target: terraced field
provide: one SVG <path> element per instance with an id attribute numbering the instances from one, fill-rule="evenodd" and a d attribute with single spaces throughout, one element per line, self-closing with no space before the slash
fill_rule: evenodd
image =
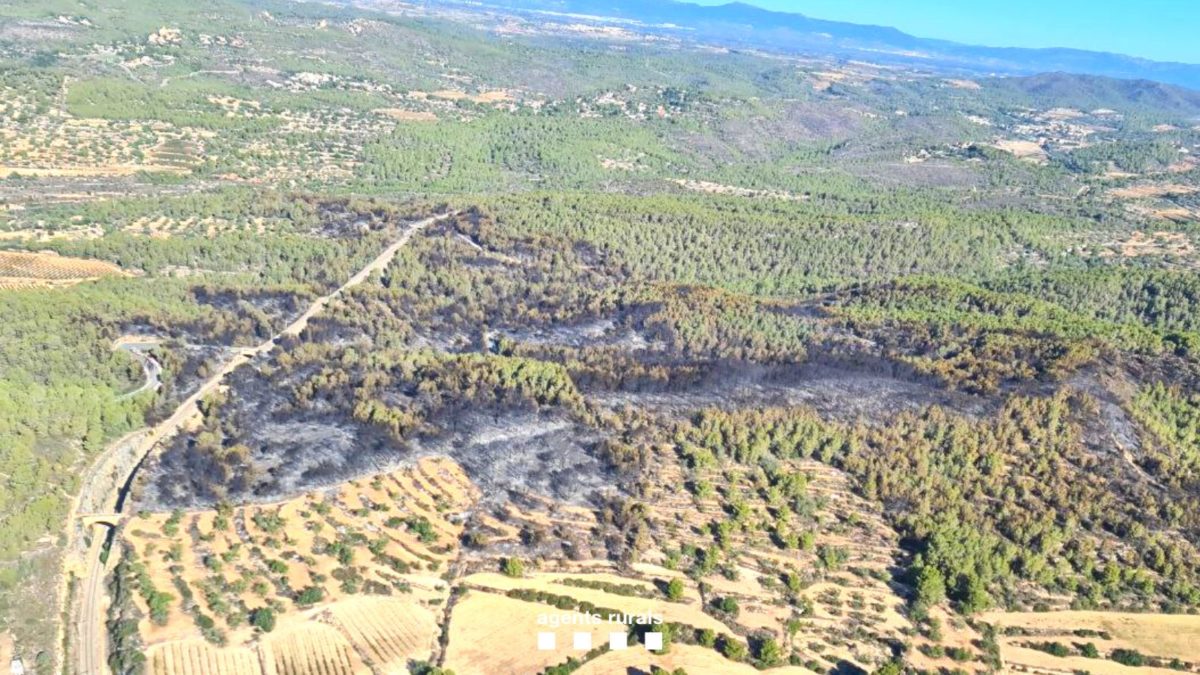
<path id="1" fill-rule="evenodd" d="M 1186 615 L 1112 613 L 1087 611 L 1059 611 L 1055 612 L 997 612 L 985 615 L 983 620 L 996 626 L 1003 633 L 1000 643 L 1002 657 L 1010 667 L 1033 673 L 1051 673 L 1082 670 L 1103 675 L 1121 675 L 1133 672 L 1162 672 L 1195 671 L 1200 665 L 1200 616 Z M 1143 668 L 1131 667 L 1138 662 Z"/>
<path id="2" fill-rule="evenodd" d="M 286 503 L 187 513 L 143 514 L 125 526 L 131 559 L 139 560 L 156 589 L 177 593 L 186 588 L 189 601 L 172 603 L 163 622 L 143 620 L 141 630 L 151 644 L 198 633 L 197 622 L 215 621 L 211 634 L 225 636 L 233 643 L 245 643 L 254 637 L 246 627 L 247 618 L 257 607 L 276 606 L 289 612 L 350 597 L 363 602 L 356 594 L 396 595 L 419 602 L 445 599 L 446 585 L 428 574 L 443 569 L 456 554 L 461 527 L 448 519 L 472 503 L 472 488 L 451 461 L 429 458 L 410 468 L 366 480 L 347 483 L 324 494 L 312 494 Z M 334 612 L 331 618 L 375 660 L 388 661 L 421 649 L 432 622 L 429 610 L 385 607 L 378 613 L 401 622 L 394 626 L 414 626 L 399 644 L 378 625 L 361 623 L 349 609 Z M 146 617 L 151 613 L 143 596 L 137 599 Z M 385 642 L 371 647 L 374 636 Z"/>

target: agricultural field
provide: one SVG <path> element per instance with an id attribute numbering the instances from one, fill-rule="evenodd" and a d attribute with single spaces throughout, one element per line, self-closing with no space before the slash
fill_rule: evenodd
<path id="1" fill-rule="evenodd" d="M 36 253 L 0 251 L 0 287 L 7 289 L 42 286 L 62 286 L 114 276 L 125 276 L 129 274 L 116 265 L 103 261 L 91 260 L 62 256 L 52 253 Z"/>
<path id="2" fill-rule="evenodd" d="M 449 519 L 474 502 L 471 486 L 454 464 L 427 459 L 410 470 L 348 483 L 334 491 L 279 504 L 224 509 L 213 512 L 157 514 L 134 518 L 125 525 L 130 578 L 137 578 L 136 612 L 144 616 L 138 630 L 151 644 L 200 630 L 218 644 L 245 642 L 258 612 L 281 613 L 357 595 L 361 591 L 445 602 L 445 586 L 437 576 L 454 557 L 461 529 Z M 365 641 L 379 634 L 379 625 L 359 623 L 351 606 L 331 615 L 346 633 Z M 432 636 L 432 621 L 416 608 L 388 613 L 399 619 L 411 619 L 415 627 L 426 623 L 427 644 Z M 164 593 L 180 595 L 186 601 L 164 608 L 153 602 Z M 378 648 L 410 650 L 421 646 L 417 644 Z"/>
<path id="3" fill-rule="evenodd" d="M 232 667 L 258 673 L 259 663 L 274 663 L 275 672 L 310 672 L 297 663 L 327 663 L 332 672 L 395 672 L 410 661 L 428 661 L 436 652 L 455 673 L 537 672 L 576 656 L 566 640 L 580 627 L 564 625 L 557 650 L 530 650 L 530 631 L 548 613 L 592 607 L 626 616 L 657 616 L 689 647 L 677 659 L 693 664 L 722 663 L 729 643 L 741 643 L 745 634 L 791 635 L 792 644 L 828 661 L 871 658 L 866 652 L 842 653 L 836 649 L 843 597 L 865 617 L 877 612 L 878 627 L 891 633 L 911 626 L 896 610 L 904 601 L 869 576 L 827 575 L 803 590 L 791 591 L 761 575 L 760 567 L 740 567 L 738 580 L 716 577 L 697 583 L 677 570 L 650 563 L 616 567 L 607 560 L 545 561 L 526 571 L 491 572 L 501 561 L 470 554 L 457 546 L 465 531 L 455 523 L 465 521 L 496 535 L 487 546 L 506 545 L 502 521 L 466 517 L 478 508 L 479 492 L 453 460 L 434 456 L 409 467 L 284 503 L 210 511 L 136 516 L 123 526 L 127 547 L 116 574 L 130 585 L 129 604 L 114 615 L 114 622 L 138 616 L 138 633 L 148 648 L 147 668 L 152 672 L 213 673 Z M 623 618 L 588 625 L 595 645 L 604 645 L 610 632 L 627 632 L 631 625 Z M 766 568 L 773 574 L 790 559 L 798 567 L 817 564 L 763 550 Z M 707 608 L 717 595 L 740 603 L 732 614 Z M 554 522 L 551 515 L 524 513 L 525 524 Z M 799 604 L 810 621 L 797 624 L 788 604 Z M 889 555 L 888 542 L 866 542 L 880 547 L 874 555 Z M 618 659 L 597 653 L 597 666 Z M 324 541 L 321 532 L 338 533 L 336 541 Z M 678 555 L 657 552 L 650 559 Z"/>
<path id="4" fill-rule="evenodd" d="M 696 673 L 871 674 L 1200 672 L 1200 256 L 1200 95 L 1159 81 L 985 70 L 882 51 L 774 50 L 755 43 L 767 30 L 724 41 L 701 29 L 493 2 L 114 1 L 51 0 L 0 6 L 0 652 L 32 673 L 195 675 Z M 662 632 L 664 648 L 646 649 L 647 632 Z M 539 650 L 536 634 L 550 631 L 556 646 Z M 610 649 L 610 633 L 625 635 L 629 649 Z"/>
<path id="5" fill-rule="evenodd" d="M 1042 613 L 996 613 L 986 615 L 981 619 L 998 628 L 1003 636 L 1000 641 L 1001 654 L 1007 662 L 1028 672 L 1056 671 L 1064 668 L 1083 669 L 1098 673 L 1131 672 L 1145 668 L 1155 672 L 1175 672 L 1195 669 L 1200 657 L 1195 646 L 1200 643 L 1200 619 L 1193 615 L 1120 614 L 1080 611 Z"/>

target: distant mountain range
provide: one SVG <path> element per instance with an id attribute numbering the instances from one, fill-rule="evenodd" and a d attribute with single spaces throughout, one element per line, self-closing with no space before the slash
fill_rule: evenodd
<path id="1" fill-rule="evenodd" d="M 799 14 L 772 11 L 741 3 L 709 7 L 669 0 L 429 0 L 426 4 L 500 10 L 527 16 L 570 15 L 573 21 L 634 25 L 642 32 L 673 35 L 736 48 L 749 48 L 791 53 L 824 54 L 969 74 L 1025 75 L 1050 72 L 1079 73 L 1129 79 L 1146 79 L 1200 90 L 1200 65 L 1162 62 L 1110 53 L 1060 48 L 1040 49 L 981 47 L 942 40 L 919 38 L 892 28 L 815 19 Z"/>

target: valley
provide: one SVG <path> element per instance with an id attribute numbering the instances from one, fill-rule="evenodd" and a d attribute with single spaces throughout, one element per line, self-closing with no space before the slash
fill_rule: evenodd
<path id="1" fill-rule="evenodd" d="M 1036 55 L 918 42 L 926 57 L 880 49 L 909 35 L 832 23 L 822 39 L 792 17 L 771 34 L 729 33 L 729 16 L 764 21 L 754 9 L 616 4 L 603 16 L 524 2 L 52 1 L 0 6 L 0 551 L 0 663 L 41 675 L 680 674 L 1200 673 L 1200 161 L 1200 96 L 1178 85 L 1192 71 L 1087 55 L 1074 73 L 1030 67 Z M 665 11 L 718 18 L 697 28 L 673 25 Z M 1159 79 L 1112 79 L 1099 73 L 1137 68 Z"/>

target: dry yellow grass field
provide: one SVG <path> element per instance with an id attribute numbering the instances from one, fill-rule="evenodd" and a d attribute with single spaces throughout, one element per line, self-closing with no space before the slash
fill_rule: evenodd
<path id="1" fill-rule="evenodd" d="M 1041 673 L 1052 675 L 1088 672 L 1094 675 L 1177 675 L 1179 671 L 1164 668 L 1146 667 L 1130 667 L 1108 660 L 1087 658 L 1080 656 L 1056 657 L 1040 650 L 1013 646 L 1009 640 L 1001 640 L 1001 655 L 1007 667 L 1007 672 L 1018 672 Z"/>
<path id="2" fill-rule="evenodd" d="M 58 240 L 64 240 L 68 241 L 94 239 L 102 237 L 105 233 L 101 227 L 75 227 L 64 229 L 28 228 L 0 231 L 0 241 L 11 241 L 26 242 L 33 241 L 42 242 Z"/>
<path id="3" fill-rule="evenodd" d="M 1200 191 L 1200 188 L 1188 185 L 1172 183 L 1162 183 L 1158 184 L 1146 184 L 1113 189 L 1109 192 L 1112 196 L 1121 199 L 1141 199 L 1158 197 L 1179 196 L 1193 194 Z"/>
<path id="4" fill-rule="evenodd" d="M 378 114 L 400 121 L 431 122 L 435 122 L 438 120 L 437 115 L 429 111 L 414 111 L 397 108 L 383 108 L 372 111 Z"/>
<path id="5" fill-rule="evenodd" d="M 948 79 L 944 81 L 950 86 L 954 88 L 972 90 L 977 90 L 981 89 L 981 85 L 977 82 L 972 80 L 956 79 Z"/>
<path id="6" fill-rule="evenodd" d="M 1193 255 L 1196 250 L 1195 246 L 1186 234 L 1179 232 L 1154 232 L 1150 233 L 1135 231 L 1125 240 L 1112 243 L 1109 248 L 1109 255 L 1116 254 L 1126 258 L 1131 258 L 1147 256 L 1170 256 L 1187 257 Z"/>
<path id="7" fill-rule="evenodd" d="M 408 661 L 430 659 L 437 636 L 437 626 L 433 611 L 410 598 L 363 597 L 327 604 L 301 614 L 287 617 L 275 631 L 247 644 L 219 648 L 197 637 L 161 641 L 147 648 L 147 672 L 151 675 L 344 675 L 364 673 L 406 673 Z"/>
<path id="8" fill-rule="evenodd" d="M 1046 161 L 1046 153 L 1044 148 L 1037 142 L 1013 139 L 1003 139 L 995 142 L 992 146 L 1000 150 L 1011 154 L 1018 158 L 1038 163 L 1042 163 Z"/>
<path id="9" fill-rule="evenodd" d="M 573 632 L 589 632 L 595 647 L 607 643 L 609 632 L 627 632 L 624 624 L 605 621 L 596 625 L 560 627 L 556 629 L 538 625 L 539 616 L 565 613 L 550 606 L 509 598 L 502 595 L 478 591 L 470 591 L 455 605 L 450 625 L 450 638 L 446 658 L 446 666 L 458 675 L 494 675 L 499 673 L 532 674 L 582 654 L 573 648 Z M 556 633 L 556 650 L 537 650 L 536 639 L 539 631 Z"/>
<path id="10" fill-rule="evenodd" d="M 667 654 L 657 655 L 638 647 L 617 651 L 612 651 L 586 664 L 575 672 L 579 675 L 608 675 L 649 672 L 654 665 L 670 671 L 680 667 L 691 675 L 719 674 L 724 675 L 754 675 L 765 672 L 775 675 L 815 675 L 811 670 L 796 666 L 787 666 L 761 671 L 748 664 L 729 661 L 711 649 L 690 645 L 673 644 Z"/>
<path id="11" fill-rule="evenodd" d="M 1073 631 L 1086 630 L 1106 633 L 1112 638 L 1103 642 L 1114 648 L 1134 649 L 1148 655 L 1200 663 L 1200 615 L 1139 614 L 1086 611 L 1058 611 L 1040 613 L 992 613 L 982 616 L 983 620 L 998 627 L 1013 627 L 1022 628 L 1037 635 L 1036 640 L 1047 640 L 1055 637 L 1070 638 L 1077 642 L 1094 641 L 1099 646 L 1100 640 L 1076 638 Z"/>
<path id="12" fill-rule="evenodd" d="M 770 634 L 797 656 L 831 667 L 843 659 L 870 671 L 891 657 L 886 644 L 894 640 L 907 641 L 915 626 L 901 613 L 906 602 L 888 582 L 900 551 L 895 532 L 885 524 L 880 508 L 857 496 L 846 474 L 826 465 L 807 460 L 790 463 L 787 470 L 806 476 L 806 495 L 821 502 L 824 516 L 818 521 L 798 521 L 790 526 L 795 532 L 807 532 L 813 537 L 810 548 L 782 548 L 765 533 L 774 519 L 752 489 L 743 492 L 751 527 L 728 535 L 727 551 L 736 551 L 736 564 L 725 564 L 724 574 L 717 571 L 702 578 L 709 589 L 708 599 L 727 597 L 735 598 L 740 609 L 736 617 L 723 617 L 724 624 L 741 630 Z M 670 543 L 664 547 L 674 551 L 686 544 L 708 549 L 714 544 L 709 525 L 728 518 L 718 499 L 698 496 L 669 487 L 704 478 L 715 484 L 731 482 L 719 474 L 685 476 L 677 466 L 662 461 L 646 501 L 654 503 L 655 541 Z M 637 568 L 659 579 L 671 579 L 670 570 L 664 570 L 669 551 L 651 549 Z M 823 547 L 840 551 L 847 558 L 840 570 L 824 570 L 817 552 Z M 798 590 L 789 590 L 782 581 L 787 574 L 801 578 Z M 785 628 L 790 619 L 799 624 L 794 639 L 788 640 Z M 721 623 L 697 605 L 694 610 L 711 621 Z M 685 586 L 691 589 L 695 583 L 685 579 Z M 848 632 L 858 637 L 847 641 Z M 644 563 L 659 563 L 657 569 Z M 809 607 L 803 615 L 798 607 Z"/>
<path id="13" fill-rule="evenodd" d="M 733 635 L 731 629 L 712 616 L 704 613 L 698 603 L 672 603 L 660 597 L 635 597 L 586 588 L 571 587 L 557 582 L 560 578 L 569 577 L 588 580 L 591 575 L 581 574 L 551 575 L 534 574 L 527 578 L 516 579 L 495 573 L 477 573 L 464 578 L 462 583 L 500 591 L 526 589 L 566 596 L 601 607 L 633 614 L 652 612 L 662 617 L 665 621 L 682 623 L 701 629 L 709 629 L 719 634 Z M 627 579 L 621 583 L 630 583 Z"/>
<path id="14" fill-rule="evenodd" d="M 148 164 L 130 165 L 85 166 L 25 167 L 0 165 L 0 178 L 7 178 L 13 176 L 36 177 L 67 177 L 71 178 L 90 177 L 113 177 L 128 176 L 143 172 L 160 173 L 164 172 L 173 173 L 187 173 L 187 170 L 169 166 Z"/>

